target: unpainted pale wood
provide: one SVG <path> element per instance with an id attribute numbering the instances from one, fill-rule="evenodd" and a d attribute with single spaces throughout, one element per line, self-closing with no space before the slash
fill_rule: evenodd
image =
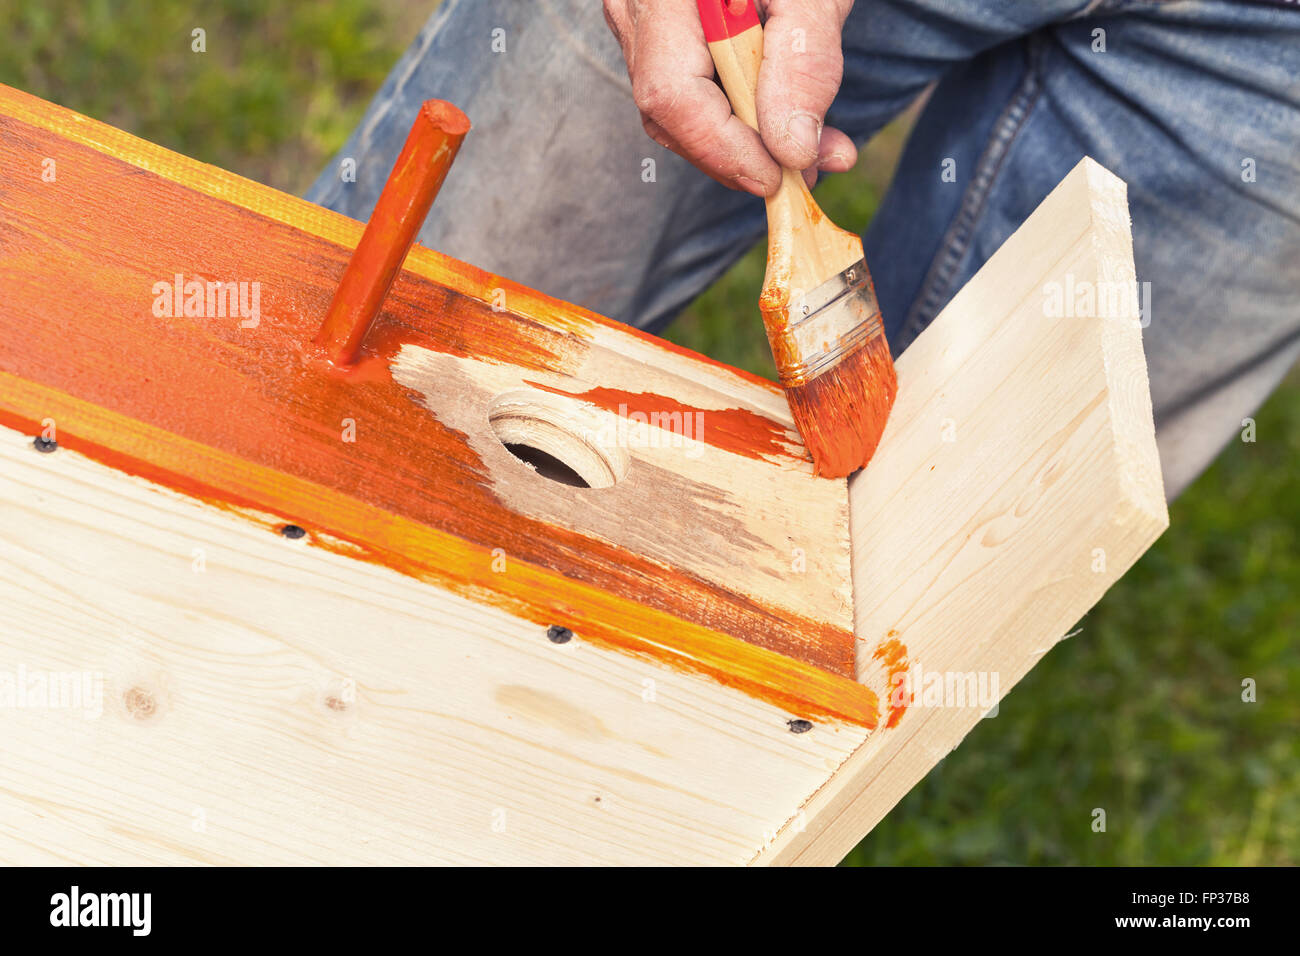
<path id="1" fill-rule="evenodd" d="M 37 453 L 29 436 L 0 428 L 0 703 L 9 679 L 61 672 L 102 677 L 102 708 L 0 707 L 0 860 L 7 864 L 742 864 L 863 736 L 860 729 L 819 724 L 806 734 L 790 733 L 791 714 L 740 691 L 581 639 L 553 644 L 544 627 L 374 565 L 280 536 L 270 515 L 231 514 L 67 451 Z M 522 573 L 507 561 L 500 574 Z"/>
<path id="2" fill-rule="evenodd" d="M 909 670 L 952 677 L 984 674 L 1003 696 L 1101 597 L 1168 526 L 1143 353 L 1124 183 L 1088 158 L 1075 168 L 898 360 L 899 397 L 872 465 L 849 481 L 860 679 L 879 693 L 885 707 L 880 728 L 826 782 L 755 862 L 767 864 L 834 864 L 985 716 L 985 706 L 946 694 L 925 706 L 922 686 L 910 688 L 918 698 L 890 697 Z M 1055 314 L 1060 293 L 1066 303 L 1065 315 Z"/>

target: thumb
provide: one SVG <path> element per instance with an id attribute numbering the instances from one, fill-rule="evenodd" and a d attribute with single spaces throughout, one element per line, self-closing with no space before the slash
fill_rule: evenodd
<path id="1" fill-rule="evenodd" d="M 825 114 L 838 91 L 843 71 L 841 30 L 853 0 L 770 0 L 767 6 L 768 18 L 764 25 L 763 58 L 758 80 L 757 107 L 760 134 L 769 152 L 784 167 L 800 171 L 814 165 L 818 160 L 820 135 Z"/>

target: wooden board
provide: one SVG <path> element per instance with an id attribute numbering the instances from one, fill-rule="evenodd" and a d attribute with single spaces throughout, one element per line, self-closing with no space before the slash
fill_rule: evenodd
<path id="1" fill-rule="evenodd" d="M 814 480 L 779 390 L 767 383 L 416 246 L 371 337 L 371 356 L 349 375 L 315 364 L 306 351 L 362 226 L 350 219 L 182 157 L 18 92 L 0 86 L 0 343 L 0 424 L 33 434 L 51 420 L 65 446 L 205 500 L 277 514 L 325 542 L 522 616 L 742 685 L 804 715 L 874 723 L 877 702 L 854 681 L 845 483 Z M 497 437 L 522 421 L 559 437 L 581 468 L 596 461 L 619 479 L 610 486 L 580 491 L 543 479 L 513 457 Z M 186 281 L 246 283 L 247 319 L 200 295 L 191 316 Z M 505 557 L 510 574 L 492 570 Z"/>
<path id="2" fill-rule="evenodd" d="M 941 313 L 898 361 L 899 397 L 873 464 L 850 480 L 859 677 L 883 700 L 882 725 L 810 799 L 758 862 L 790 864 L 834 864 L 866 834 L 1102 596 L 1168 526 L 1139 322 L 1125 184 L 1094 162 L 1085 158 Z M 926 674 L 943 676 L 943 694 L 934 693 Z"/>

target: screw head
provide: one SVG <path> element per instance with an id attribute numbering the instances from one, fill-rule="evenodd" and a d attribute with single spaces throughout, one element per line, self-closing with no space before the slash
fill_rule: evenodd
<path id="1" fill-rule="evenodd" d="M 809 721 L 805 719 L 793 719 L 788 722 L 788 726 L 791 732 L 797 734 L 805 733 L 813 729 L 813 724 Z"/>
<path id="2" fill-rule="evenodd" d="M 558 625 L 549 625 L 547 632 L 547 636 L 550 641 L 557 644 L 563 644 L 569 642 L 574 636 L 572 629 Z"/>

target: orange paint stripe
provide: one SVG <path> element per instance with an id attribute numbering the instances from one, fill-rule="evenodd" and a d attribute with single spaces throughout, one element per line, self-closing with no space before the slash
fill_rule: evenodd
<path id="1" fill-rule="evenodd" d="M 0 372 L 0 386 L 8 407 L 0 410 L 0 425 L 35 435 L 46 416 L 60 422 L 59 444 L 120 471 L 166 486 L 215 505 L 265 512 L 269 502 L 293 506 L 278 513 L 281 523 L 294 523 L 345 542 L 343 547 L 318 536 L 311 543 L 353 558 L 362 556 L 480 603 L 488 603 L 540 626 L 562 624 L 593 644 L 621 649 L 687 672 L 703 674 L 801 717 L 843 722 L 871 729 L 878 721 L 877 694 L 855 681 L 756 646 L 512 557 L 507 572 L 494 572 L 492 550 L 358 501 L 333 489 L 246 461 L 54 390 Z"/>
<path id="2" fill-rule="evenodd" d="M 596 406 L 620 415 L 641 414 L 651 423 L 666 415 L 681 415 L 687 429 L 693 420 L 683 416 L 701 415 L 701 429 L 690 432 L 690 437 L 720 449 L 754 459 L 786 459 L 809 460 L 805 450 L 793 433 L 780 424 L 746 408 L 703 409 L 687 405 L 665 396 L 644 392 L 634 392 L 598 386 L 579 392 L 571 392 L 541 383 L 526 380 L 528 385 L 553 393 L 581 399 Z"/>

